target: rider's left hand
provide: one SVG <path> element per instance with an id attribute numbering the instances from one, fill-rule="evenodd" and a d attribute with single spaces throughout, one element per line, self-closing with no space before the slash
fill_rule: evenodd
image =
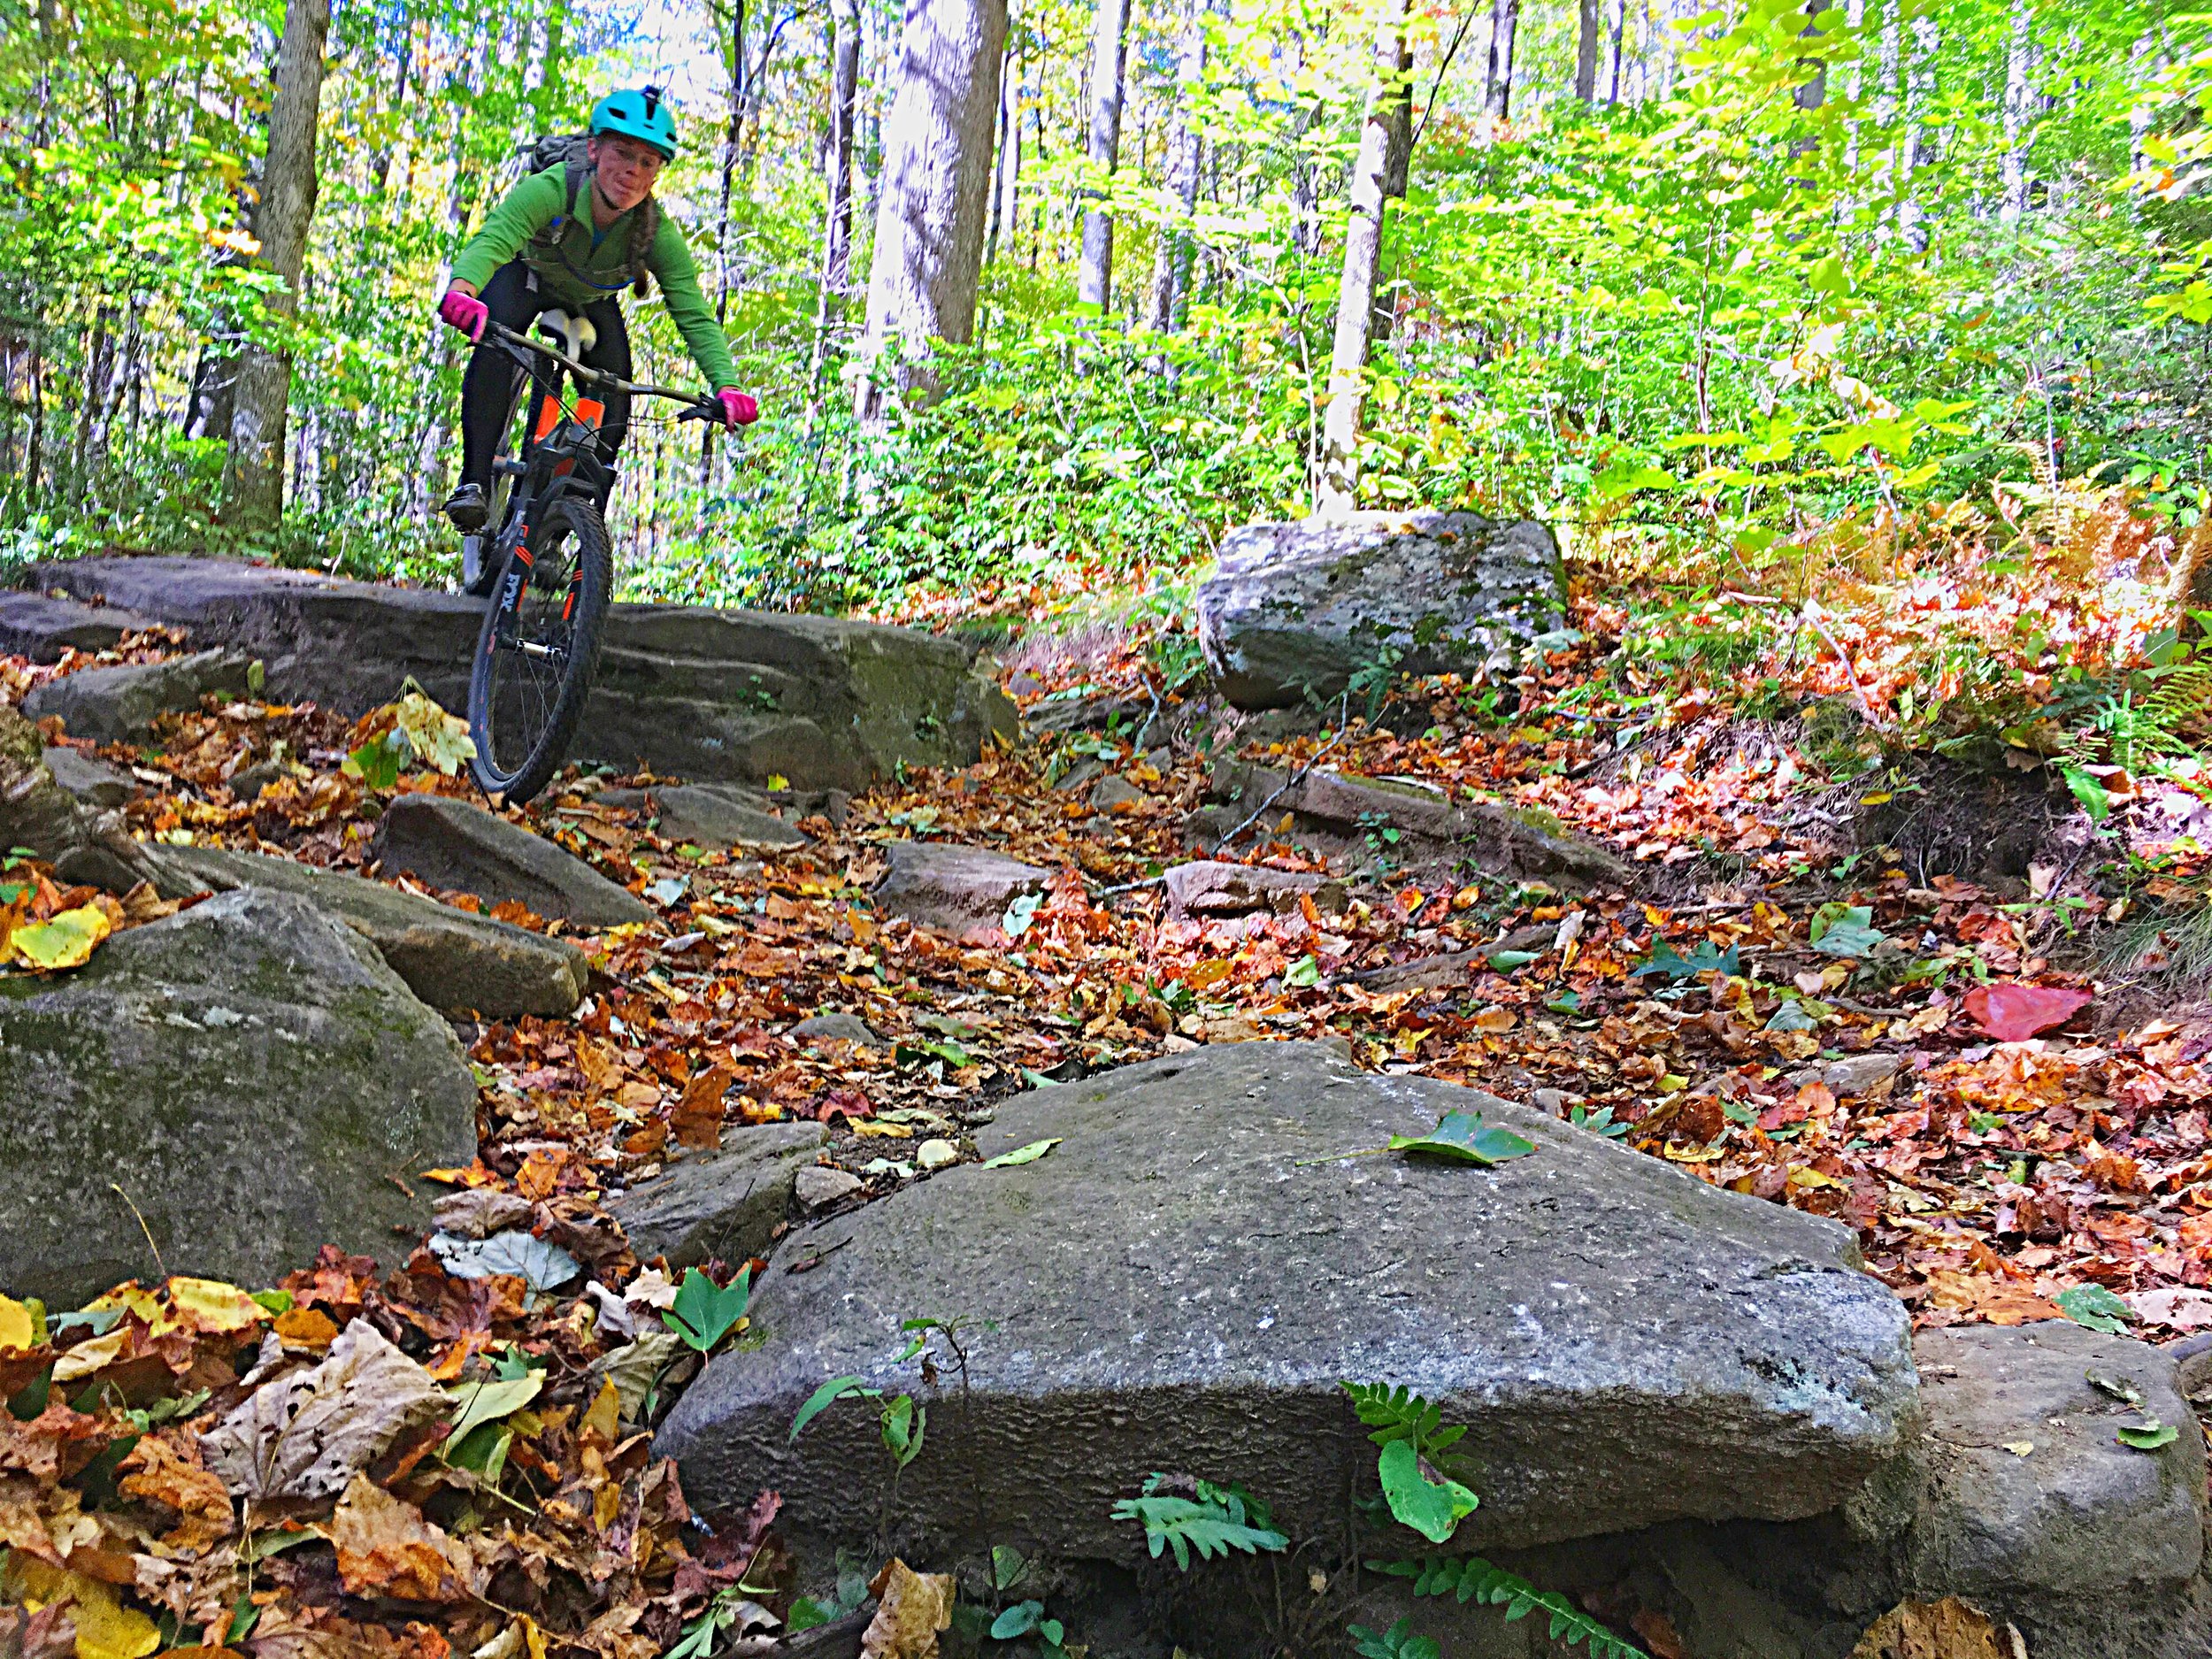
<path id="1" fill-rule="evenodd" d="M 733 428 L 752 424 L 758 419 L 759 411 L 757 401 L 750 396 L 726 387 L 717 392 L 714 401 L 720 406 L 726 427 Z"/>

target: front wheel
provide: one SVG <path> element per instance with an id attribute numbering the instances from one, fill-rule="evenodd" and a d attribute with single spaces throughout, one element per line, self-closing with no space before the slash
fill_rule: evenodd
<path id="1" fill-rule="evenodd" d="M 611 582 L 611 557 L 604 523 L 595 507 L 572 495 L 554 502 L 501 573 L 483 615 L 471 680 L 468 718 L 476 752 L 472 769 L 480 786 L 496 804 L 522 804 L 541 791 L 563 763 L 588 699 L 603 642 Z"/>

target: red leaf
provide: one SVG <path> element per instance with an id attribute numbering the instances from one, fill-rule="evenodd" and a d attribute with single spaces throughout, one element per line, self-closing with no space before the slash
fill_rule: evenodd
<path id="1" fill-rule="evenodd" d="M 2093 1000 L 2085 990 L 2005 983 L 1974 987 L 1963 999 L 1964 1011 L 1987 1033 L 2002 1041 L 2020 1041 L 2062 1025 Z"/>

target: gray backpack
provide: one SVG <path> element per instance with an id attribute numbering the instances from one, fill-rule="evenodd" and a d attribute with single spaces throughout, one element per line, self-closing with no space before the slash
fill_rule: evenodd
<path id="1" fill-rule="evenodd" d="M 591 170 L 587 150 L 589 136 L 584 133 L 541 135 L 522 149 L 527 172 L 532 175 L 557 165 L 565 168 L 565 208 L 546 227 L 545 237 L 557 241 L 575 214 L 579 191 Z M 649 194 L 634 211 L 629 246 L 629 278 L 634 292 L 642 299 L 650 290 L 647 264 L 658 226 L 659 211 L 656 197 Z"/>

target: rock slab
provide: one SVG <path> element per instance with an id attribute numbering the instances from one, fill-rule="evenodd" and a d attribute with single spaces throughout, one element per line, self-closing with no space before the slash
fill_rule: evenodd
<path id="1" fill-rule="evenodd" d="M 749 798 L 725 786 L 674 784 L 642 788 L 603 789 L 594 798 L 596 803 L 620 810 L 652 814 L 657 818 L 657 833 L 666 841 L 725 849 L 736 843 L 780 849 L 806 845 L 810 837 L 767 809 L 764 797 Z"/>
<path id="2" fill-rule="evenodd" d="M 164 848 L 159 860 L 196 887 L 220 892 L 245 887 L 292 893 L 308 900 L 366 939 L 420 1001 L 442 1011 L 503 1018 L 529 1015 L 562 1018 L 574 1010 L 588 984 L 589 961 L 576 945 L 343 872 L 321 870 L 288 858 L 217 849 Z"/>
<path id="3" fill-rule="evenodd" d="M 470 893 L 495 902 L 516 900 L 539 917 L 559 918 L 589 928 L 651 920 L 654 913 L 645 902 L 557 845 L 479 807 L 456 798 L 417 794 L 397 797 L 380 816 L 372 843 L 372 855 L 388 871 L 407 873 L 438 889 Z"/>
<path id="4" fill-rule="evenodd" d="M 1042 892 L 1050 872 L 983 849 L 948 843 L 895 841 L 886 844 L 887 871 L 871 893 L 878 910 L 957 934 L 973 928 L 999 926 L 1010 903 L 1021 894 Z"/>
<path id="5" fill-rule="evenodd" d="M 2197 1573 L 2204 1555 L 2206 1459 L 2203 1436 L 2176 1381 L 2173 1358 L 2139 1340 L 2098 1333 L 2064 1320 L 2013 1327 L 1965 1326 L 1924 1332 L 1916 1341 L 1927 1410 L 1927 1439 L 1918 1455 L 1928 1473 L 1918 1514 L 1905 1544 L 1909 1574 L 1924 1593 L 2008 1599 L 2110 1594 L 2131 1585 L 2176 1584 Z M 2116 1430 L 2148 1417 L 2181 1429 L 2170 1444 L 2147 1452 L 2120 1443 Z M 2139 1409 L 2089 1379 L 2093 1376 L 2142 1395 Z"/>
<path id="6" fill-rule="evenodd" d="M 792 1445 L 791 1417 L 819 1383 L 846 1372 L 892 1391 L 917 1386 L 899 1322 L 921 1313 L 970 1321 L 971 1425 L 933 1409 L 929 1446 L 901 1479 L 901 1510 L 957 1530 L 980 1511 L 1052 1555 L 1127 1560 L 1142 1544 L 1107 1513 L 1156 1469 L 1242 1479 L 1301 1537 L 1340 1527 L 1348 1494 L 1371 1490 L 1375 1455 L 1339 1386 L 1340 1379 L 1412 1386 L 1471 1429 L 1483 1505 L 1460 1532 L 1467 1547 L 1529 1543 L 1631 1529 L 1677 1517 L 1794 1518 L 1836 1507 L 1915 1432 L 1918 1402 L 1904 1308 L 1858 1267 L 1851 1235 L 1838 1225 L 1713 1187 L 1553 1118 L 1427 1079 L 1365 1075 L 1320 1045 L 1254 1042 L 1201 1050 L 1015 1099 L 976 1140 L 983 1157 L 1059 1136 L 1048 1154 L 1015 1168 L 964 1164 L 787 1239 L 778 1259 L 822 1258 L 807 1274 L 770 1273 L 754 1302 L 761 1349 L 714 1361 L 662 1432 L 694 1502 L 711 1508 L 772 1484 L 787 1494 L 787 1525 L 825 1539 L 866 1532 L 882 1469 L 872 1413 L 829 1411 Z M 1446 1110 L 1473 1109 L 1537 1143 L 1535 1154 L 1488 1169 L 1330 1156 L 1432 1125 Z"/>
<path id="7" fill-rule="evenodd" d="M 942 766 L 973 763 L 987 735 L 1015 736 L 1018 714 L 972 649 L 949 638 L 844 619 L 696 607 L 615 604 L 596 682 L 574 746 L 575 757 L 689 779 L 758 783 L 781 773 L 800 787 L 858 789 L 900 764 Z M 196 642 L 234 645 L 266 661 L 271 696 L 318 703 L 352 718 L 395 698 L 410 675 L 447 709 L 463 710 L 482 603 L 460 595 L 393 588 L 219 559 L 136 557 L 42 565 L 32 575 L 37 585 L 189 630 Z"/>
<path id="8" fill-rule="evenodd" d="M 145 620 L 109 607 L 85 604 L 73 599 L 39 593 L 0 592 L 0 655 L 19 655 L 43 664 L 57 662 L 66 649 L 93 653 L 114 647 L 127 632 L 149 626 Z"/>
<path id="9" fill-rule="evenodd" d="M 131 774 L 75 749 L 59 746 L 45 749 L 42 759 L 57 787 L 94 810 L 110 810 L 121 807 L 145 792 L 145 786 Z"/>
<path id="10" fill-rule="evenodd" d="M 258 1286 L 307 1262 L 325 1242 L 393 1263 L 429 1223 L 430 1194 L 411 1197 L 395 1181 L 474 1156 L 476 1087 L 448 1024 L 418 1001 L 361 938 L 296 895 L 242 889 L 107 941 L 87 966 L 63 976 L 0 978 L 0 1286 L 66 1309 L 125 1279 L 156 1271 L 132 1205 L 142 1215 L 168 1271 Z"/>
<path id="11" fill-rule="evenodd" d="M 1240 709 L 1294 707 L 1309 698 L 1334 699 L 1364 670 L 1423 674 L 1475 672 L 1511 646 L 1555 626 L 1565 596 L 1557 547 L 1548 529 L 1532 520 L 1506 523 L 1463 511 L 1413 513 L 1370 512 L 1246 526 L 1223 538 L 1217 572 L 1200 586 L 1196 600 L 1199 641 L 1225 697 Z"/>
<path id="12" fill-rule="evenodd" d="M 641 1262 L 664 1256 L 672 1271 L 703 1264 L 713 1256 L 733 1264 L 767 1252 L 776 1225 L 790 1209 L 795 1180 L 802 1170 L 812 1164 L 827 1138 L 827 1129 L 818 1122 L 775 1123 L 726 1132 L 720 1149 L 694 1152 L 609 1204 Z"/>
<path id="13" fill-rule="evenodd" d="M 215 648 L 155 663 L 122 664 L 86 669 L 53 680 L 34 689 L 23 701 L 23 711 L 34 721 L 59 715 L 70 737 L 101 743 L 137 741 L 148 736 L 158 714 L 197 708 L 203 696 L 215 692 L 238 697 L 249 695 L 253 659 L 250 654 Z"/>

